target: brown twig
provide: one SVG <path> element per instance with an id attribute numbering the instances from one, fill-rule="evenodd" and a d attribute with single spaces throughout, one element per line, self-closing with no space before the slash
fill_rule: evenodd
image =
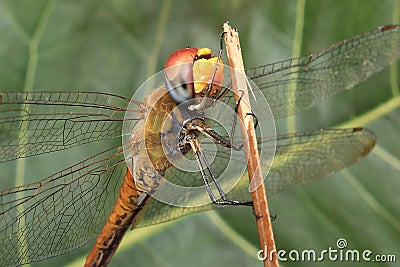
<path id="1" fill-rule="evenodd" d="M 260 185 L 257 189 L 252 192 L 252 196 L 254 211 L 256 215 L 256 219 L 261 248 L 264 252 L 264 267 L 274 267 L 279 266 L 277 258 L 275 245 L 265 189 L 263 179 L 259 162 L 259 158 L 256 135 L 253 125 L 253 120 L 252 116 L 245 116 L 251 113 L 247 84 L 241 52 L 238 33 L 226 23 L 224 23 L 225 41 L 227 52 L 228 61 L 231 68 L 232 85 L 234 89 L 236 102 L 242 96 L 238 109 L 238 117 L 243 123 L 241 126 L 242 136 L 247 136 L 248 140 L 244 140 L 244 149 L 247 156 L 248 164 L 248 171 L 250 183 Z"/>

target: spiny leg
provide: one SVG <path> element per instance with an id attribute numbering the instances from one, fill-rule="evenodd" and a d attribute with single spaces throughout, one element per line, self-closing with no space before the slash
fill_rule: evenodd
<path id="1" fill-rule="evenodd" d="M 196 139 L 191 139 L 190 144 L 194 152 L 197 163 L 200 170 L 203 181 L 206 187 L 207 192 L 211 200 L 214 204 L 223 205 L 237 205 L 252 206 L 253 202 L 251 201 L 245 202 L 233 200 L 229 199 L 218 182 L 212 169 L 207 159 L 200 149 L 199 144 Z M 220 196 L 223 201 L 218 201 L 216 197 L 212 191 L 211 186 L 204 171 L 202 161 L 204 161 L 207 170 L 212 181 L 216 187 Z"/>

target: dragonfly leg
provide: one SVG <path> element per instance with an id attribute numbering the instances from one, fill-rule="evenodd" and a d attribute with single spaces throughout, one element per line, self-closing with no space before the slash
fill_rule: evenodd
<path id="1" fill-rule="evenodd" d="M 258 125 L 258 120 L 257 116 L 253 113 L 246 113 L 246 118 L 249 115 L 253 117 L 255 120 L 254 129 L 256 129 Z M 245 92 L 241 91 L 241 96 L 240 96 L 235 108 L 235 112 L 237 115 L 238 111 L 238 108 L 243 97 L 243 93 Z M 236 115 L 235 117 L 237 117 Z"/>
<path id="2" fill-rule="evenodd" d="M 255 131 L 257 127 L 259 122 L 257 116 L 253 113 L 246 113 L 246 118 L 248 116 L 252 116 L 253 117 L 255 121 L 254 126 Z"/>
<path id="3" fill-rule="evenodd" d="M 232 133 L 231 138 L 231 140 L 233 140 L 237 122 L 238 114 L 238 108 L 242 99 L 244 91 L 240 91 L 241 95 L 239 98 L 237 103 L 235 107 L 235 114 L 231 132 Z M 246 113 L 246 118 L 247 116 L 251 116 L 255 119 L 254 128 L 255 129 L 256 129 L 258 125 L 258 120 L 257 116 L 253 113 Z M 232 148 L 237 151 L 241 150 L 243 147 L 243 142 L 242 144 L 238 144 L 236 145 L 232 144 Z"/>
<path id="4" fill-rule="evenodd" d="M 199 168 L 201 173 L 202 178 L 208 194 L 212 202 L 213 203 L 219 205 L 234 205 L 253 206 L 253 201 L 240 201 L 229 199 L 226 193 L 225 193 L 215 177 L 214 173 L 207 159 L 201 150 L 196 138 L 190 139 L 190 144 L 194 152 L 195 157 Z M 210 183 L 204 170 L 202 161 L 204 161 L 206 168 L 213 183 L 217 189 L 220 197 L 223 201 L 219 201 L 213 192 Z"/>
<path id="5" fill-rule="evenodd" d="M 256 213 L 253 205 L 252 208 L 252 212 L 255 218 L 258 219 L 262 218 L 262 216 Z M 270 213 L 270 219 L 271 221 L 275 221 L 275 220 L 277 217 L 277 215 L 271 215 Z"/>
<path id="6" fill-rule="evenodd" d="M 233 150 L 240 151 L 244 145 L 240 144 L 232 144 L 232 140 L 231 142 L 233 136 L 230 138 L 223 137 L 214 130 L 205 124 L 204 120 L 202 119 L 197 118 L 189 120 L 188 121 L 184 123 L 183 128 L 186 130 L 197 130 L 198 132 L 203 134 L 210 138 L 215 142 L 225 147 L 235 149 Z"/>
<path id="7" fill-rule="evenodd" d="M 259 219 L 263 217 L 259 214 L 257 214 L 254 208 L 254 206 L 252 206 L 252 210 L 253 216 L 257 219 Z"/>

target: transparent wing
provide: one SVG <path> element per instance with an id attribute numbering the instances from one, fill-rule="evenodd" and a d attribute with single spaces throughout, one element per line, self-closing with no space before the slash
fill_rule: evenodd
<path id="1" fill-rule="evenodd" d="M 280 191 L 292 188 L 318 180 L 330 174 L 338 171 L 356 162 L 371 151 L 376 141 L 375 135 L 367 129 L 355 128 L 353 129 L 325 130 L 283 135 L 277 137 L 277 144 L 275 156 L 270 172 L 265 180 L 265 184 L 268 195 L 270 196 Z M 207 210 L 224 206 L 212 205 L 208 205 L 195 207 L 185 208 L 174 206 L 169 206 L 156 200 L 152 199 L 147 209 L 137 226 L 140 227 L 167 221 L 189 214 L 200 211 Z M 185 183 L 189 186 L 198 184 L 201 179 L 198 174 L 192 173 L 186 173 L 173 168 L 167 171 L 166 176 L 168 180 L 173 181 L 179 184 Z M 231 199 L 243 201 L 251 201 L 251 196 L 248 190 L 248 178 L 245 174 L 239 182 L 228 195 Z M 219 152 L 211 166 L 217 175 L 223 171 L 229 159 L 229 151 L 225 150 Z M 229 160 L 245 161 L 244 158 L 232 158 Z M 259 142 L 271 142 L 272 139 L 259 140 Z"/>
<path id="2" fill-rule="evenodd" d="M 318 103 L 322 100 L 339 92 L 353 87 L 400 58 L 400 25 L 387 25 L 343 41 L 319 52 L 302 57 L 283 61 L 246 70 L 247 76 L 255 82 L 262 91 L 268 102 L 275 117 L 283 117 L 297 113 Z"/>
<path id="3" fill-rule="evenodd" d="M 0 92 L 0 162 L 52 152 L 76 146 L 82 144 L 121 136 L 122 130 L 122 123 L 129 100 L 122 97 L 110 94 L 85 92 L 79 93 L 73 92 Z"/>
<path id="4" fill-rule="evenodd" d="M 114 148 L 99 154 L 38 182 L 6 190 L 0 192 L 0 266 L 15 266 L 45 259 L 65 253 L 81 246 L 98 235 L 105 224 L 118 196 L 122 180 L 126 170 L 124 158 L 121 148 Z"/>

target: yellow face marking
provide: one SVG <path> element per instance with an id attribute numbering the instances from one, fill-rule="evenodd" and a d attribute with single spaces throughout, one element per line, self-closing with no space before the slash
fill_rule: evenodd
<path id="1" fill-rule="evenodd" d="M 218 57 L 213 57 L 209 59 L 202 58 L 195 61 L 193 66 L 193 70 L 194 86 L 195 94 L 205 93 L 209 83 L 211 82 L 212 77 L 217 65 Z M 217 89 L 218 93 L 224 79 L 223 70 L 223 63 L 220 59 L 218 66 L 216 74 L 213 81 L 212 90 Z"/>
<path id="2" fill-rule="evenodd" d="M 211 53 L 211 49 L 207 48 L 200 48 L 197 52 L 197 56 L 200 57 L 209 56 L 207 55 L 211 56 L 212 52 Z"/>

